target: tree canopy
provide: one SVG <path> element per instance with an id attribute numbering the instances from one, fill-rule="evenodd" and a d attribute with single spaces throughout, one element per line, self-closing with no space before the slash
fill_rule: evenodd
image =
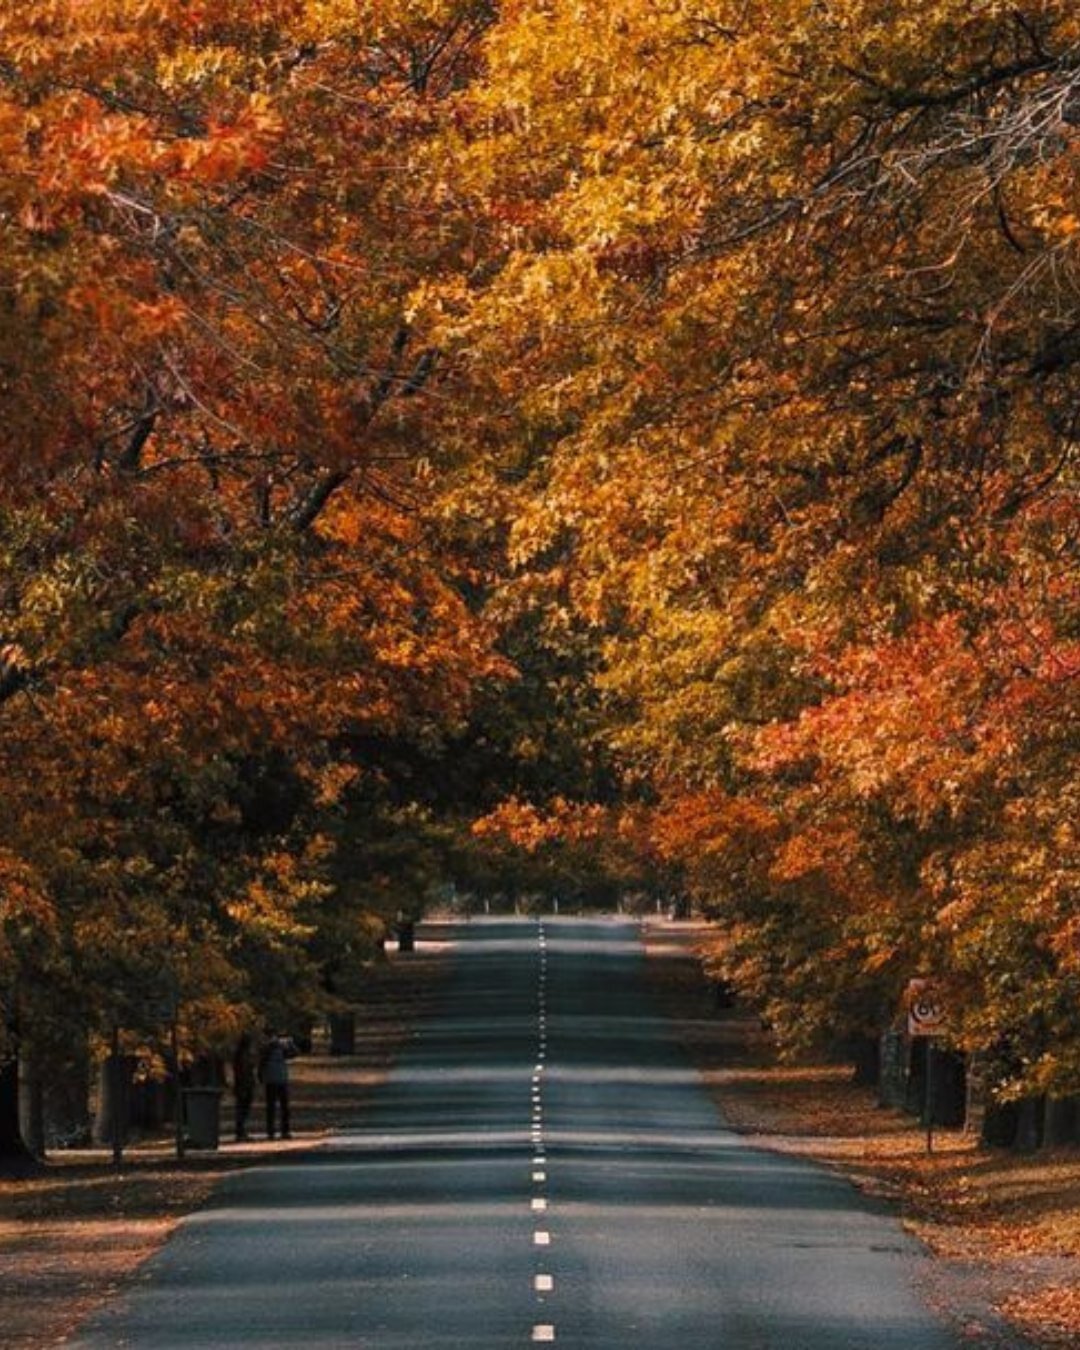
<path id="1" fill-rule="evenodd" d="M 1002 1081 L 1057 1090 L 1080 1085 L 1080 913 L 1077 908 L 1077 436 L 1080 405 L 1080 16 L 1059 0 L 840 4 L 430 0 L 272 0 L 259 4 L 0 4 L 0 372 L 7 414 L 0 429 L 0 948 L 9 1007 L 43 1037 L 57 1014 L 103 1025 L 160 1005 L 163 971 L 201 1023 L 230 1027 L 247 1007 L 316 1000 L 396 909 L 415 905 L 433 877 L 482 888 L 687 891 L 717 924 L 717 967 L 758 1000 L 789 1043 L 886 1025 L 910 976 L 932 974 L 945 986 L 956 1044 L 998 1052 Z"/>

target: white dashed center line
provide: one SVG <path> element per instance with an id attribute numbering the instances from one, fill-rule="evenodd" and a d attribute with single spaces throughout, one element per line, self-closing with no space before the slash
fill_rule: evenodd
<path id="1" fill-rule="evenodd" d="M 537 1029 L 538 1039 L 537 1058 L 531 1081 L 532 1126 L 531 1130 L 533 1169 L 531 1179 L 534 1186 L 539 1187 L 547 1183 L 546 1156 L 542 1123 L 543 1116 L 541 1078 L 545 1068 L 547 1035 L 546 1000 L 547 968 L 546 937 L 542 923 L 539 927 L 539 964 L 537 998 Z M 532 1328 L 532 1341 L 550 1343 L 556 1340 L 555 1325 L 548 1323 L 535 1323 Z M 539 1295 L 551 1293 L 554 1288 L 554 1277 L 547 1273 L 534 1274 L 534 1291 Z M 533 1245 L 539 1248 L 550 1247 L 552 1239 L 551 1233 L 544 1229 L 535 1229 L 533 1233 Z M 535 1194 L 530 1201 L 530 1211 L 535 1214 L 545 1213 L 549 1207 L 547 1197 Z"/>

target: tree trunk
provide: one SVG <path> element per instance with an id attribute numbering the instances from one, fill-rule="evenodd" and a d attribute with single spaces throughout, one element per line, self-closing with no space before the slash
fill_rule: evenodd
<path id="1" fill-rule="evenodd" d="M 1050 1097 L 1046 1102 L 1044 1121 L 1043 1142 L 1044 1147 L 1051 1148 L 1076 1142 L 1077 1136 L 1077 1101 L 1075 1097 L 1058 1098 Z"/>
<path id="2" fill-rule="evenodd" d="M 881 1039 L 879 1053 L 879 1064 L 878 1101 L 880 1106 L 903 1109 L 906 1101 L 907 1081 L 907 1048 L 903 1033 L 894 1029 L 886 1032 Z"/>
<path id="3" fill-rule="evenodd" d="M 94 1141 L 99 1144 L 112 1146 L 116 1155 L 120 1152 L 127 1138 L 131 1100 L 131 1082 L 134 1063 L 132 1057 L 119 1054 L 114 1051 L 101 1064 L 99 1072 L 96 1116 L 94 1126 Z"/>
<path id="4" fill-rule="evenodd" d="M 45 1083 L 45 1131 L 47 1145 L 63 1147 L 83 1147 L 90 1143 L 92 1136 L 90 1110 L 91 1067 L 89 1049 L 83 1037 L 71 1046 L 67 1055 L 57 1062 Z"/>
<path id="5" fill-rule="evenodd" d="M 1016 1151 L 1026 1153 L 1035 1151 L 1041 1146 L 1042 1138 L 1043 1097 L 1021 1099 L 1019 1106 L 1016 1136 L 1014 1143 Z"/>
<path id="6" fill-rule="evenodd" d="M 22 1172 L 35 1166 L 35 1160 L 23 1141 L 19 1118 L 19 1072 L 17 1059 L 13 1057 L 0 1064 L 0 1173 Z"/>
<path id="7" fill-rule="evenodd" d="M 913 1037 L 910 1041 L 907 1082 L 904 1109 L 913 1115 L 922 1116 L 925 1110 L 926 1089 L 927 1050 L 928 1040 L 924 1037 Z"/>
<path id="8" fill-rule="evenodd" d="M 933 1123 L 944 1127 L 959 1127 L 965 1124 L 967 1103 L 966 1074 L 966 1063 L 963 1055 L 933 1046 L 931 1052 L 934 1056 L 934 1083 Z"/>
<path id="9" fill-rule="evenodd" d="M 1019 1114 L 1018 1104 L 1012 1101 L 999 1102 L 989 1098 L 986 1103 L 982 1126 L 982 1142 L 990 1147 L 1009 1148 L 1014 1146 L 1017 1138 Z"/>
<path id="10" fill-rule="evenodd" d="M 853 1083 L 860 1086 L 875 1087 L 879 1086 L 881 1069 L 880 1044 L 878 1037 L 866 1035 L 852 1038 L 849 1054 L 853 1064 Z"/>
<path id="11" fill-rule="evenodd" d="M 21 1136 L 28 1150 L 35 1158 L 44 1159 L 46 1149 L 43 1080 L 39 1058 L 24 1041 L 18 1063 L 19 1081 L 19 1111 Z"/>

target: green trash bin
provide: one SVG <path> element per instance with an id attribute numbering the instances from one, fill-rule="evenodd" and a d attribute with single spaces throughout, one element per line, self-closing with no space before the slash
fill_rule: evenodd
<path id="1" fill-rule="evenodd" d="M 184 1089 L 182 1094 L 186 1143 L 190 1148 L 216 1150 L 220 1142 L 220 1103 L 224 1090 L 214 1087 L 191 1087 Z"/>

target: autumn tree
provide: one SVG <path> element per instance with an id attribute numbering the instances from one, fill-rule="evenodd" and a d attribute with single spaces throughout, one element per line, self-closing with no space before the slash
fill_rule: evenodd
<path id="1" fill-rule="evenodd" d="M 354 753 L 362 733 L 437 736 L 459 724 L 475 684 L 496 671 L 488 630 L 463 598 L 462 563 L 427 524 L 439 457 L 423 430 L 438 352 L 415 331 L 410 297 L 458 243 L 409 165 L 469 70 L 471 50 L 491 18 L 484 5 L 430 4 L 359 14 L 290 1 L 260 7 L 112 4 L 57 3 L 0 10 L 0 134 L 4 142 L 2 379 L 10 413 L 0 434 L 3 661 L 0 676 L 5 807 L 0 837 L 6 998 L 24 1054 L 117 1021 L 139 1033 L 152 1031 L 172 998 L 194 1049 L 229 1031 L 251 1006 L 306 1008 L 322 981 L 322 916 L 338 894 L 334 866 L 345 794 L 381 768 Z M 367 934 L 366 894 L 334 917 Z"/>
<path id="2" fill-rule="evenodd" d="M 455 182 L 461 209 L 485 215 L 496 263 L 484 288 L 444 288 L 436 302 L 447 332 L 459 334 L 492 416 L 482 430 L 501 449 L 504 480 L 518 474 L 511 560 L 534 574 L 570 539 L 574 611 L 603 633 L 605 660 L 597 680 L 628 781 L 657 794 L 657 844 L 696 876 L 702 905 L 722 922 L 732 971 L 765 1002 L 789 1041 L 882 1026 L 909 975 L 933 971 L 948 982 L 959 1044 L 1010 1042 L 1016 1081 L 1062 1089 L 1077 1082 L 1075 992 L 1076 497 L 1076 18 L 1066 5 L 885 4 L 644 6 L 509 6 L 488 44 L 489 71 L 461 140 L 469 167 Z"/>
<path id="3" fill-rule="evenodd" d="M 516 3 L 422 0 L 356 6 L 279 0 L 259 5 L 0 5 L 0 371 L 8 414 L 0 431 L 1 949 L 8 1022 L 46 1055 L 71 1029 L 152 1020 L 164 969 L 191 1026 L 228 1028 L 252 1005 L 308 1007 L 343 976 L 334 959 L 446 866 L 564 878 L 590 857 L 622 884 L 686 885 L 717 921 L 726 965 L 791 1042 L 880 1029 L 908 976 L 931 971 L 947 983 L 958 1045 L 1003 1047 L 1001 1084 L 1065 1090 L 1080 1076 L 1075 859 L 1078 18 L 1063 3 L 773 4 Z"/>

